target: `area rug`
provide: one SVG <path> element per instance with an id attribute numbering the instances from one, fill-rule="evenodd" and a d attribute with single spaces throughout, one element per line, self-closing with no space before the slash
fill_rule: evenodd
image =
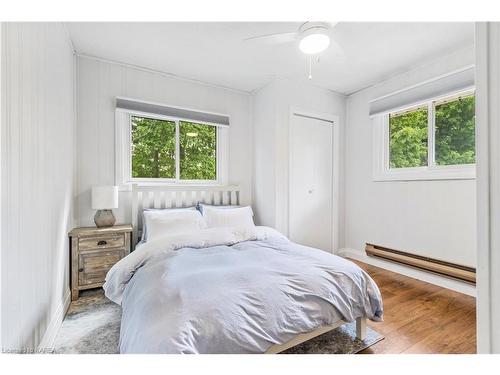
<path id="1" fill-rule="evenodd" d="M 82 292 L 80 298 L 76 301 L 72 302 L 55 342 L 54 353 L 81 354 L 118 354 L 118 348 L 121 313 L 121 308 L 106 298 L 103 293 L 102 289 Z M 363 350 L 382 340 L 384 337 L 368 326 L 367 331 L 367 336 L 365 340 L 360 340 L 355 337 L 355 323 L 349 323 L 333 330 L 283 352 L 283 354 L 353 354 Z"/>

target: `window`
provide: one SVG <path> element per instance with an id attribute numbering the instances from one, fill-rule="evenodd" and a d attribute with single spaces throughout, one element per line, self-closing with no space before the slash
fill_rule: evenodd
<path id="1" fill-rule="evenodd" d="M 216 126 L 209 126 L 190 122 L 180 121 L 179 125 L 180 135 L 180 176 L 181 180 L 217 180 L 217 130 Z"/>
<path id="2" fill-rule="evenodd" d="M 183 184 L 223 184 L 227 160 L 225 153 L 227 149 L 227 128 L 207 123 L 151 114 L 136 113 L 128 111 L 117 110 L 116 114 L 117 132 L 117 160 L 116 183 L 121 186 L 133 183 L 153 184 L 158 183 Z"/>
<path id="3" fill-rule="evenodd" d="M 475 163 L 475 99 L 474 94 L 436 103 L 434 108 L 435 118 L 435 161 L 437 165 L 450 165 L 471 164 Z"/>
<path id="4" fill-rule="evenodd" d="M 378 116 L 374 120 L 374 180 L 380 180 L 452 179 L 475 178 L 475 97 L 473 91 L 467 91 L 428 101 L 412 107 Z"/>
<path id="5" fill-rule="evenodd" d="M 143 117 L 131 116 L 132 141 L 131 145 L 132 163 L 132 178 L 158 178 L 175 179 L 176 175 L 176 123 L 172 121 L 161 120 Z"/>
<path id="6" fill-rule="evenodd" d="M 390 168 L 402 168 L 426 166 L 428 163 L 428 111 L 427 107 L 423 107 L 407 111 L 403 113 L 395 113 L 389 115 L 389 131 L 390 143 L 389 147 L 390 157 Z"/>

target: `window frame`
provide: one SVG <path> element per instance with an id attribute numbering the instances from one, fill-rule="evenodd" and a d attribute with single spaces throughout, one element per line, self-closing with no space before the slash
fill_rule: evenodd
<path id="1" fill-rule="evenodd" d="M 116 108 L 115 115 L 115 129 L 116 133 L 115 158 L 115 183 L 119 186 L 120 190 L 131 190 L 131 184 L 138 184 L 144 186 L 166 185 L 177 186 L 179 185 L 186 186 L 194 185 L 199 186 L 218 186 L 227 184 L 228 149 L 228 142 L 229 138 L 227 126 L 204 121 L 192 120 L 187 118 L 175 117 L 118 108 Z M 132 116 L 175 122 L 175 131 L 176 178 L 142 178 L 132 177 Z M 216 127 L 216 150 L 217 154 L 216 159 L 216 180 L 184 180 L 180 179 L 180 122 L 189 122 Z"/>
<path id="2" fill-rule="evenodd" d="M 435 109 L 436 105 L 455 100 L 460 97 L 466 96 L 475 95 L 475 87 L 470 87 L 466 89 L 452 92 L 399 108 L 393 110 L 387 113 L 379 115 L 373 117 L 372 136 L 373 134 L 373 181 L 405 181 L 420 180 L 475 179 L 476 175 L 476 164 L 437 165 L 435 159 Z M 423 107 L 427 107 L 428 113 L 427 166 L 403 168 L 390 168 L 390 133 L 389 120 L 391 114 L 398 114 Z"/>

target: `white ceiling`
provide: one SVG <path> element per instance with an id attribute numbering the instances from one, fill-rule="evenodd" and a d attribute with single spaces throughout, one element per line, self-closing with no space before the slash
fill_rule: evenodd
<path id="1" fill-rule="evenodd" d="M 260 41 L 244 42 L 243 38 L 270 33 L 296 31 L 301 23 L 278 22 L 228 23 L 213 22 L 187 23 L 67 23 L 76 52 L 173 74 L 183 77 L 245 91 L 252 91 L 261 87 L 277 76 L 307 80 L 308 57 L 300 52 L 296 43 L 272 44 Z M 313 65 L 313 84 L 342 93 L 348 94 L 373 84 L 390 76 L 462 48 L 472 45 L 474 40 L 473 23 L 362 23 L 340 22 L 333 29 L 334 44 L 322 54 L 320 62 Z"/>

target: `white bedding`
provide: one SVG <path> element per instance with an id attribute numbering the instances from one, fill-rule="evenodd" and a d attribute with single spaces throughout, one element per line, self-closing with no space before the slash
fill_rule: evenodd
<path id="1" fill-rule="evenodd" d="M 235 228 L 211 228 L 188 234 L 165 236 L 138 246 L 135 251 L 117 263 L 108 273 L 104 287 L 106 296 L 122 306 L 122 320 L 120 336 L 120 353 L 262 353 L 275 344 L 282 344 L 297 335 L 340 320 L 352 321 L 361 316 L 377 321 L 382 319 L 382 302 L 378 288 L 371 278 L 354 263 L 323 251 L 294 244 L 272 228 L 256 227 L 250 230 L 239 230 Z"/>

